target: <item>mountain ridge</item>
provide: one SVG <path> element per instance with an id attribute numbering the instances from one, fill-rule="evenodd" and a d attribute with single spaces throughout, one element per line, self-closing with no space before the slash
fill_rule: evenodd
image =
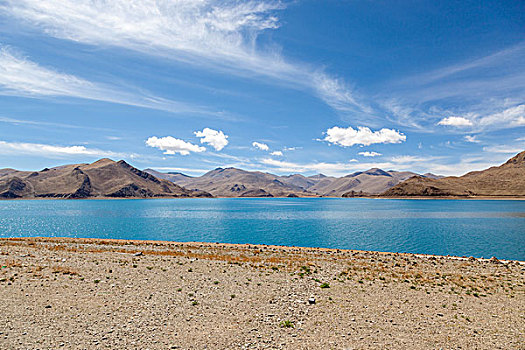
<path id="1" fill-rule="evenodd" d="M 385 171 L 381 169 L 374 168 L 349 174 L 342 177 L 333 177 L 320 174 L 309 176 L 305 176 L 301 174 L 279 175 L 258 171 L 249 171 L 232 167 L 224 168 L 220 167 L 209 171 L 198 177 L 181 176 L 173 177 L 166 173 L 160 173 L 154 170 L 145 169 L 158 177 L 169 179 L 179 185 L 191 189 L 197 189 L 206 191 L 218 197 L 270 196 L 281 197 L 317 197 L 321 196 L 340 197 L 346 193 L 352 191 L 363 193 L 367 195 L 376 195 L 417 174 L 412 172 Z"/>
<path id="2" fill-rule="evenodd" d="M 148 173 L 132 166 L 123 160 L 116 162 L 106 157 L 89 164 L 71 164 L 32 172 L 13 170 L 8 171 L 0 170 L 0 198 L 5 199 L 28 198 L 58 198 L 71 199 L 94 198 L 144 198 L 167 197 L 212 197 L 209 193 L 202 191 L 190 191 L 167 180 L 159 179 Z"/>
<path id="3" fill-rule="evenodd" d="M 478 196 L 483 197 L 499 196 L 503 197 L 508 196 L 525 196 L 525 151 L 522 151 L 500 166 L 495 166 L 479 171 L 472 171 L 458 177 L 455 176 L 445 177 L 437 179 L 415 176 L 393 187 L 381 194 L 381 196 L 388 197 L 472 197 Z"/>

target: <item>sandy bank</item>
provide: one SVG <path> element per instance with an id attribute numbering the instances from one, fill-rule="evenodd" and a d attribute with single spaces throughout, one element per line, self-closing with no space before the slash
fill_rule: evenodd
<path id="1" fill-rule="evenodd" d="M 169 349 L 282 348 L 292 349 L 437 348 L 518 349 L 525 341 L 522 318 L 525 311 L 525 273 L 523 265 L 517 262 L 493 262 L 467 259 L 325 249 L 225 244 L 47 238 L 0 239 L 0 349 L 55 348 Z M 313 295 L 315 304 L 307 302 Z"/>

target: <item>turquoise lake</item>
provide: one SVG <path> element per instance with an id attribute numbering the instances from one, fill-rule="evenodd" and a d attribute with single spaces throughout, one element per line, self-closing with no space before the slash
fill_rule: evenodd
<path id="1" fill-rule="evenodd" d="M 126 239 L 266 244 L 432 254 L 483 257 L 495 256 L 499 258 L 525 260 L 525 201 L 467 200 L 397 200 L 381 199 L 285 198 L 199 199 L 92 200 L 30 200 L 0 201 L 0 237 L 40 236 L 109 238 Z"/>

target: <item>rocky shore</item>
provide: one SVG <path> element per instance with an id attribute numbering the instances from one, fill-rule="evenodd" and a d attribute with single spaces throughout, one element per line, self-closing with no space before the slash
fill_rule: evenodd
<path id="1" fill-rule="evenodd" d="M 525 265 L 521 262 L 339 250 L 227 244 L 156 242 L 54 238 L 13 238 L 0 240 L 0 349 L 373 349 L 458 349 L 521 349 L 525 343 Z"/>

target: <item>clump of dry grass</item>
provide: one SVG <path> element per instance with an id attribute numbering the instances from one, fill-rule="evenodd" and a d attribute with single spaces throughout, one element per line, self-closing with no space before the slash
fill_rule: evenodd
<path id="1" fill-rule="evenodd" d="M 76 270 L 69 267 L 63 266 L 53 266 L 51 269 L 52 273 L 56 274 L 71 275 L 79 275 L 79 272 Z"/>

